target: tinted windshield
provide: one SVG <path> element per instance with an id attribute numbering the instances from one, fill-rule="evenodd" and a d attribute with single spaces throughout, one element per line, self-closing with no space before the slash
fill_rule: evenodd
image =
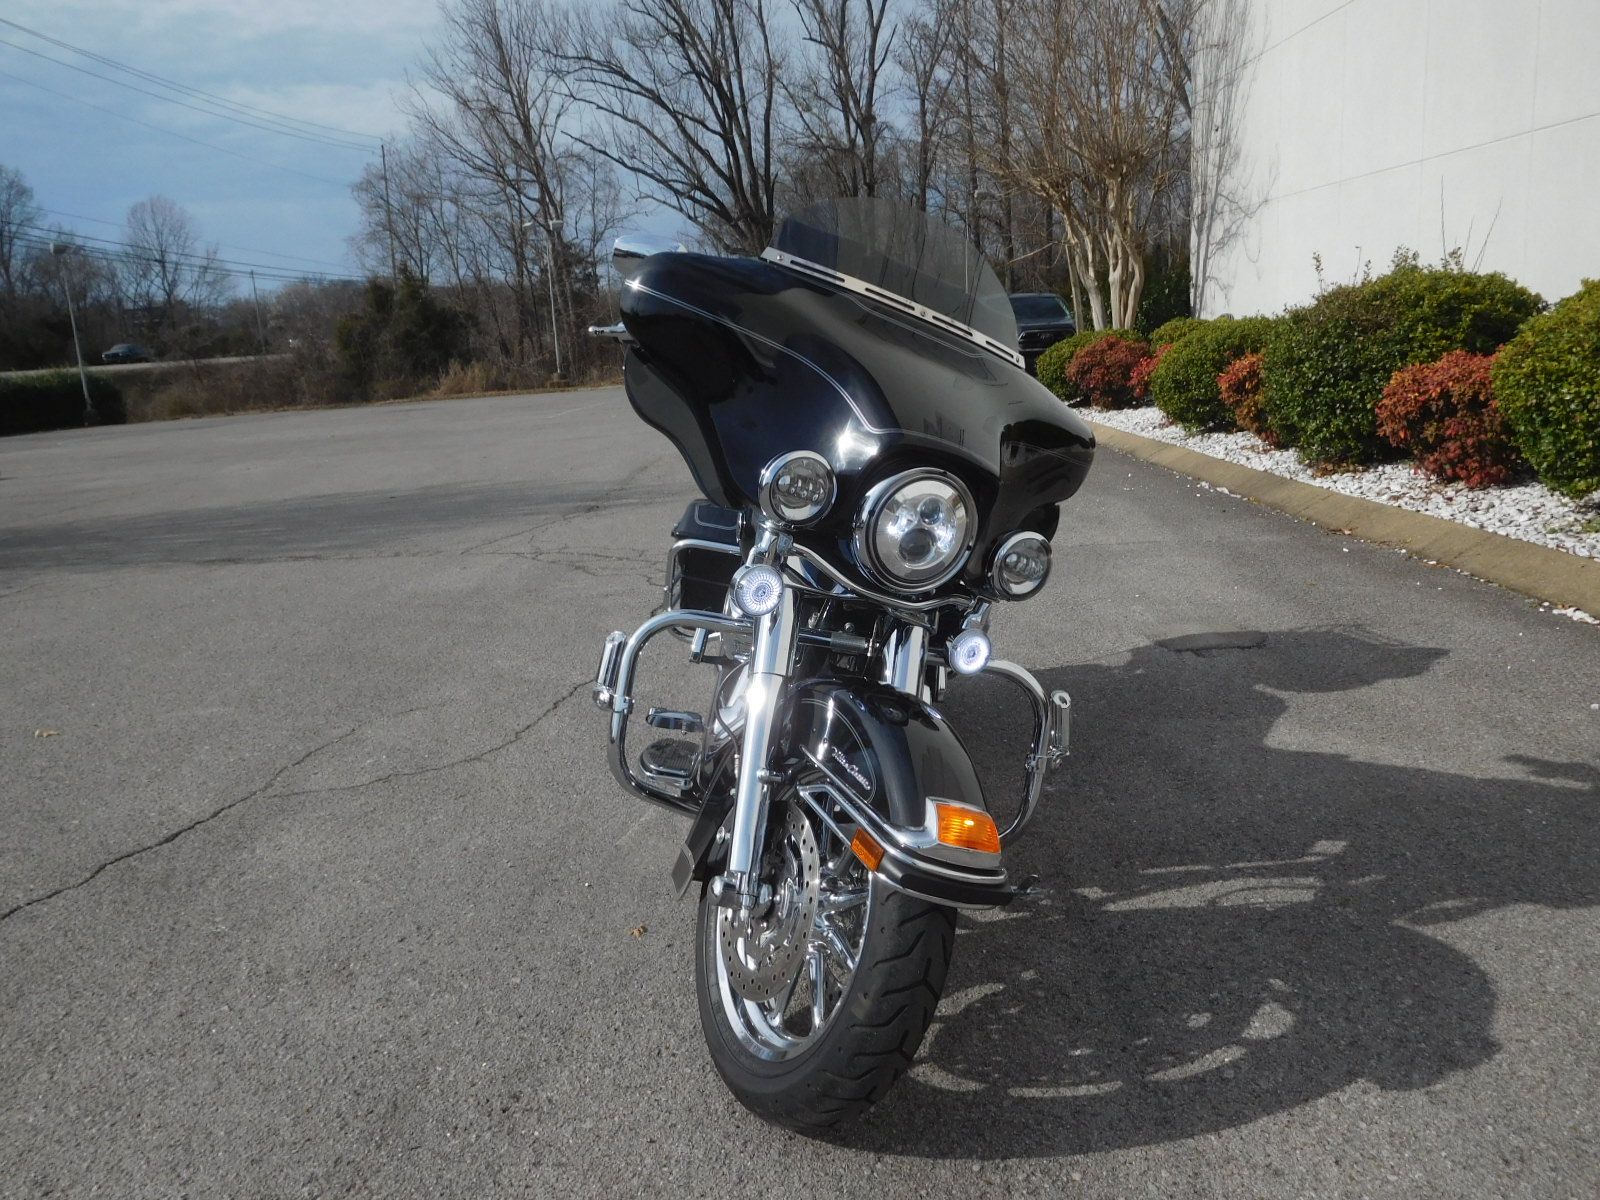
<path id="1" fill-rule="evenodd" d="M 857 197 L 817 202 L 785 218 L 773 240 L 773 249 L 888 291 L 1014 347 L 1017 339 L 1016 320 L 1005 292 L 990 267 L 963 234 L 905 202 L 875 197 Z"/>
<path id="2" fill-rule="evenodd" d="M 1057 320 L 1066 320 L 1069 314 L 1063 301 L 1057 296 L 1045 294 L 1022 294 L 1010 296 L 1010 302 L 1016 316 L 1020 320 L 1044 321 Z"/>

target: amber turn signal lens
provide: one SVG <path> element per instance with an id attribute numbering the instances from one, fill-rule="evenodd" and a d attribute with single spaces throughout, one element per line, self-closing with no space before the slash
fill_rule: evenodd
<path id="1" fill-rule="evenodd" d="M 856 857 L 870 870 L 877 870 L 884 857 L 884 848 L 863 829 L 858 829 L 852 840 L 851 848 Z"/>
<path id="2" fill-rule="evenodd" d="M 991 816 L 981 810 L 940 803 L 935 805 L 937 816 L 938 839 L 941 844 L 989 853 L 999 854 L 1001 847 L 997 826 Z"/>

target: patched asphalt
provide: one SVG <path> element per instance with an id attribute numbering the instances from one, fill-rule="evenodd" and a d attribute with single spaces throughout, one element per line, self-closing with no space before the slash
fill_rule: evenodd
<path id="1" fill-rule="evenodd" d="M 7 438 L 0 453 L 0 1195 L 137 1197 L 777 1195 L 1199 1197 L 1593 1197 L 1600 1187 L 1600 635 L 1508 591 L 1304 524 L 1108 452 L 1063 520 L 1048 594 L 997 615 L 996 649 L 1074 695 L 1074 752 L 1014 860 L 1044 891 L 1007 913 L 963 919 L 945 1004 L 914 1072 L 840 1145 L 767 1130 L 728 1097 L 703 1052 L 692 990 L 692 906 L 673 900 L 668 876 L 681 824 L 624 796 L 605 769 L 603 721 L 586 696 L 600 640 L 656 604 L 668 529 L 694 490 L 678 455 L 610 390 L 229 418 Z M 999 689 L 971 684 L 947 706 L 997 792 L 1013 784 L 1022 714 Z M 671 667 L 672 702 L 701 707 L 694 675 Z"/>

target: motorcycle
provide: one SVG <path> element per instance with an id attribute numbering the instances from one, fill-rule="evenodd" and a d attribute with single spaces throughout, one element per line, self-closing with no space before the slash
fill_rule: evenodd
<path id="1" fill-rule="evenodd" d="M 1011 305 L 990 267 L 960 235 L 906 204 L 860 197 L 816 204 L 786 218 L 759 258 L 714 257 L 621 237 L 612 256 L 623 276 L 621 324 L 591 331 L 625 342 L 625 391 L 637 415 L 676 445 L 701 492 L 672 531 L 663 607 L 634 630 L 605 638 L 593 698 L 609 716 L 609 766 L 627 792 L 686 816 L 691 826 L 672 873 L 679 898 L 698 887 L 695 975 L 700 1019 L 712 1061 L 734 1095 L 760 1117 L 799 1131 L 818 1132 L 856 1119 L 908 1069 L 938 1005 L 955 943 L 955 909 L 1005 906 L 1030 886 L 1009 876 L 1003 852 L 1034 816 L 1047 775 L 1068 752 L 1070 698 L 992 653 L 989 629 L 996 606 L 1037 596 L 1049 577 L 1060 504 L 1080 488 L 1094 456 L 1090 427 L 1025 372 Z M 1034 727 L 1021 798 L 1009 816 L 988 802 L 966 748 L 938 708 L 953 677 L 982 674 L 1014 684 L 1032 711 Z M 648 708 L 642 719 L 658 735 L 636 753 L 630 736 L 640 651 L 668 629 L 687 641 L 687 658 L 716 672 L 706 713 Z"/>

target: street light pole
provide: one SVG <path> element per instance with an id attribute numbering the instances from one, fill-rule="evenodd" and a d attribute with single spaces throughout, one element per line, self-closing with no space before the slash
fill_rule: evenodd
<path id="1" fill-rule="evenodd" d="M 58 242 L 52 242 L 50 249 L 52 256 L 62 259 L 62 280 L 69 311 L 69 321 L 72 332 L 76 358 L 85 408 L 84 412 L 85 424 L 92 423 L 95 413 L 87 382 L 87 378 L 76 321 L 70 281 L 70 271 L 66 264 L 65 257 L 72 248 L 69 244 Z"/>

